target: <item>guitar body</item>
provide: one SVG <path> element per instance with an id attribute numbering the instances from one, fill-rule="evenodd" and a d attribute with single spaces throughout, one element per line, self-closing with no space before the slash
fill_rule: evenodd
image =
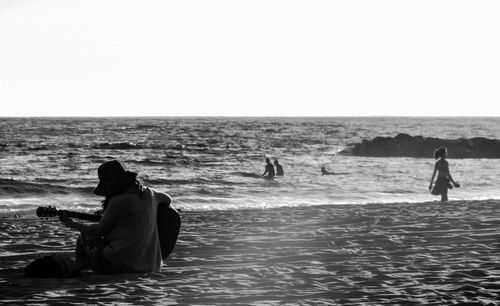
<path id="1" fill-rule="evenodd" d="M 181 219 L 179 214 L 173 207 L 166 203 L 159 203 L 157 214 L 157 226 L 161 248 L 162 259 L 165 260 L 170 255 L 174 248 L 180 231 Z M 95 222 L 99 222 L 101 218 L 101 215 L 95 214 L 89 214 L 71 211 L 58 210 L 55 208 L 50 206 L 48 207 L 38 207 L 36 214 L 39 217 L 54 217 L 59 215 L 64 211 L 70 217 Z"/>
<path id="2" fill-rule="evenodd" d="M 181 220 L 179 213 L 171 206 L 165 203 L 159 203 L 158 207 L 157 216 L 157 226 L 161 247 L 162 259 L 164 260 L 170 255 L 172 251 L 175 246 L 178 236 L 180 230 Z"/>

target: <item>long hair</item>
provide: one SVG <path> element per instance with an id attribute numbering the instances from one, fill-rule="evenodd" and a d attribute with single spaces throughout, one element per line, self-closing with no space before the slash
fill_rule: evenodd
<path id="1" fill-rule="evenodd" d="M 437 149 L 434 152 L 434 157 L 435 159 L 444 158 L 446 154 L 447 150 L 446 147 L 441 147 Z"/>
<path id="2" fill-rule="evenodd" d="M 136 187 L 138 195 L 142 200 L 146 188 L 143 184 L 141 180 L 136 178 L 136 179 L 123 190 L 122 191 L 115 194 L 107 195 L 103 201 L 101 201 L 102 212 L 104 212 L 106 209 L 112 197 L 113 197 L 120 194 L 131 185 L 133 184 Z"/>

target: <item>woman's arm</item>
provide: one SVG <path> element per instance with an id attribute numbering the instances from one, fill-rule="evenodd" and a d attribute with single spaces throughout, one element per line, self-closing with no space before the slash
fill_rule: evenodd
<path id="1" fill-rule="evenodd" d="M 460 184 L 454 181 L 454 179 L 453 179 L 449 170 L 449 167 L 448 169 L 448 177 L 452 183 L 453 183 L 454 187 L 460 187 Z"/>
<path id="2" fill-rule="evenodd" d="M 454 183 L 454 181 L 449 170 L 448 171 L 448 177 L 450 180 L 450 181 Z"/>
<path id="3" fill-rule="evenodd" d="M 432 190 L 432 186 L 437 170 L 437 162 L 434 166 L 434 168 L 430 183 L 429 188 L 429 190 Z"/>

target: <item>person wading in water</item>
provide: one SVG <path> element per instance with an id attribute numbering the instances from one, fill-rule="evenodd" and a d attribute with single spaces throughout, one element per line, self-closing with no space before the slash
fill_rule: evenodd
<path id="1" fill-rule="evenodd" d="M 429 187 L 429 189 L 433 195 L 441 195 L 441 201 L 444 202 L 448 201 L 448 189 L 455 187 L 460 187 L 460 184 L 454 181 L 450 173 L 448 161 L 446 160 L 447 154 L 447 150 L 445 147 L 441 147 L 434 151 L 434 157 L 437 161 L 435 162 L 434 169 Z M 434 179 L 437 172 L 437 178 L 435 183 L 433 187 Z"/>

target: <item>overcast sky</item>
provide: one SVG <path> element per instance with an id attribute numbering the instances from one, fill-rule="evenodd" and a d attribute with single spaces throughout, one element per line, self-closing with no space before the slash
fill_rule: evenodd
<path id="1" fill-rule="evenodd" d="M 354 1 L 271 1 L 209 1 L 108 1 L 0 0 L 0 116 L 42 116 L 65 115 L 74 116 L 143 115 L 166 116 L 186 115 L 249 116 L 432 115 L 436 116 L 477 115 L 500 116 L 500 43 L 500 1 Z"/>

